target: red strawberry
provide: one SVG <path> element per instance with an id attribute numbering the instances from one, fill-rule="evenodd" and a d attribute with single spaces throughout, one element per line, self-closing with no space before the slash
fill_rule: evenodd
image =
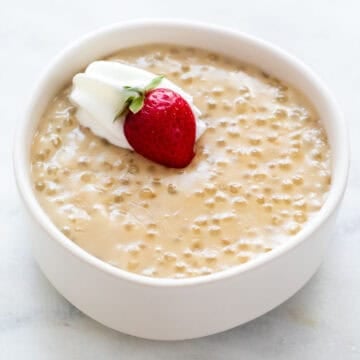
<path id="1" fill-rule="evenodd" d="M 196 127 L 194 115 L 190 106 L 179 94 L 169 89 L 163 88 L 149 89 L 148 87 L 143 90 L 135 89 L 138 93 L 135 97 L 129 98 L 128 104 L 129 110 L 124 123 L 124 132 L 129 144 L 133 147 L 136 152 L 153 161 L 168 167 L 177 168 L 181 168 L 185 167 L 190 163 L 194 156 L 195 133 Z M 132 92 L 135 88 L 127 88 Z"/>

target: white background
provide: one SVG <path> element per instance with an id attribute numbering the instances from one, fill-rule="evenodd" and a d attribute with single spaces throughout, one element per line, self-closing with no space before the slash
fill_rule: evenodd
<path id="1" fill-rule="evenodd" d="M 179 359 L 274 359 L 278 360 L 305 359 L 360 359 L 360 180 L 360 19 L 360 4 L 358 0 L 258 1 L 222 0 L 216 1 L 177 0 L 173 1 L 139 0 L 66 1 L 62 0 L 0 0 L 0 275 L 0 359 L 60 359 L 164 359 L 168 360 Z M 307 286 L 286 303 L 263 317 L 243 326 L 219 335 L 192 341 L 169 343 L 147 341 L 123 335 L 99 325 L 82 314 L 65 301 L 42 276 L 32 258 L 29 243 L 31 235 L 23 225 L 11 167 L 11 157 L 13 130 L 24 109 L 24 105 L 34 83 L 51 58 L 70 41 L 91 30 L 110 23 L 140 17 L 173 17 L 199 20 L 224 25 L 251 33 L 276 44 L 293 53 L 313 68 L 325 81 L 338 100 L 349 125 L 352 144 L 352 167 L 349 185 L 335 236 L 320 270 Z"/>

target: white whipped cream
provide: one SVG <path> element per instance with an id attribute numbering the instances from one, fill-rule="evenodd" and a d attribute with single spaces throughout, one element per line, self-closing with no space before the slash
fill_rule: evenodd
<path id="1" fill-rule="evenodd" d="M 105 139 L 114 145 L 123 148 L 133 150 L 126 138 L 124 133 L 123 126 L 125 120 L 126 114 L 119 117 L 114 121 L 119 110 L 125 104 L 126 98 L 126 93 L 123 86 L 139 87 L 143 88 L 152 80 L 156 77 L 156 75 L 142 69 L 112 61 L 95 61 L 88 66 L 84 73 L 80 73 L 74 76 L 73 81 L 73 87 L 70 95 L 70 99 L 77 107 L 77 118 L 81 125 L 90 129 L 95 135 Z M 194 106 L 192 97 L 166 78 L 163 78 L 158 87 L 171 89 L 179 94 L 187 101 L 193 112 L 196 122 L 196 140 L 203 134 L 206 129 L 206 124 L 197 117 L 202 113 Z"/>

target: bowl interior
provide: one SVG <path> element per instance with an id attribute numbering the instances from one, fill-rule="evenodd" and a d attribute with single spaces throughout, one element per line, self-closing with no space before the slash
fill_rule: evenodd
<path id="1" fill-rule="evenodd" d="M 130 274 L 125 271 L 109 266 L 81 249 L 69 240 L 54 226 L 38 204 L 32 189 L 30 177 L 30 148 L 32 137 L 38 122 L 51 98 L 63 87 L 69 83 L 73 75 L 81 70 L 92 61 L 102 58 L 123 48 L 154 43 L 163 43 L 196 47 L 220 53 L 258 67 L 295 87 L 305 95 L 315 107 L 327 132 L 332 154 L 332 184 L 327 200 L 317 216 L 290 242 L 261 257 L 241 266 L 208 276 L 190 279 L 175 280 L 176 284 L 200 281 L 207 281 L 234 273 L 251 269 L 290 249 L 306 237 L 330 215 L 341 199 L 345 188 L 348 165 L 348 149 L 346 129 L 336 105 L 326 89 L 315 75 L 303 64 L 288 54 L 260 40 L 238 33 L 212 26 L 171 21 L 140 21 L 111 26 L 86 36 L 70 46 L 57 56 L 45 72 L 33 93 L 24 121 L 20 124 L 15 143 L 14 163 L 17 182 L 22 196 L 30 212 L 48 233 L 77 255 L 103 269 L 118 275 L 134 278 L 144 278 L 143 276 Z M 165 279 L 152 279 L 143 281 L 161 282 Z"/>

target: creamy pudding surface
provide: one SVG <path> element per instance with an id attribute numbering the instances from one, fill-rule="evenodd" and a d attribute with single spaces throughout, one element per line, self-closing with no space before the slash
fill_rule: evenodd
<path id="1" fill-rule="evenodd" d="M 109 58 L 165 76 L 193 97 L 194 103 L 202 113 L 200 118 L 208 124 L 207 130 L 196 143 L 196 155 L 190 165 L 183 169 L 167 168 L 152 162 L 132 151 L 112 145 L 78 124 L 74 106 L 69 102 L 70 85 L 53 99 L 41 120 L 33 139 L 31 158 L 32 179 L 39 202 L 54 224 L 70 239 L 97 258 L 125 270 L 147 276 L 177 278 L 205 275 L 245 263 L 291 240 L 322 207 L 331 184 L 330 151 L 326 134 L 316 113 L 310 103 L 298 91 L 258 69 L 216 54 L 197 49 L 162 45 L 152 45 L 122 50 Z"/>

